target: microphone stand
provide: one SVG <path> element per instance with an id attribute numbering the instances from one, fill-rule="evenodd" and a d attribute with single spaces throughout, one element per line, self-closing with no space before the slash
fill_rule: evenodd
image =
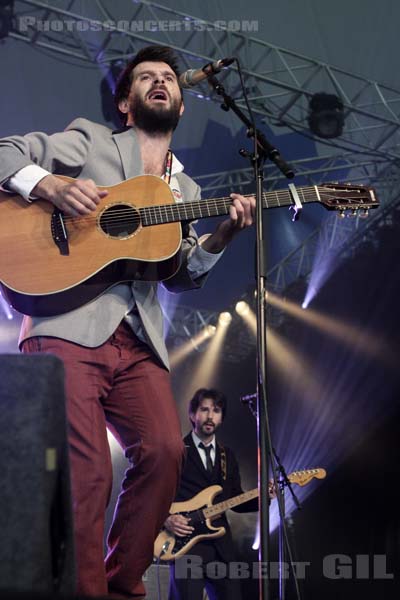
<path id="1" fill-rule="evenodd" d="M 279 600 L 285 600 L 285 590 L 286 592 L 285 577 L 286 556 L 285 549 L 285 523 L 286 519 L 285 508 L 285 495 L 284 491 L 286 486 L 288 487 L 298 511 L 301 509 L 301 505 L 294 491 L 291 483 L 287 476 L 286 471 L 277 454 L 275 448 L 272 448 L 276 463 L 277 464 L 276 471 L 280 475 L 279 482 L 281 495 L 277 497 L 280 504 L 280 516 L 281 520 L 279 526 L 279 595 Z M 292 556 L 290 556 L 292 568 L 293 564 Z"/>
<path id="2" fill-rule="evenodd" d="M 268 483 L 269 479 L 269 466 L 272 454 L 270 431 L 267 404 L 266 379 L 266 304 L 265 296 L 266 288 L 266 258 L 264 252 L 263 221 L 262 213 L 263 203 L 263 166 L 266 159 L 273 161 L 284 175 L 289 178 L 294 177 L 294 172 L 283 159 L 278 151 L 255 126 L 236 104 L 233 98 L 226 93 L 223 86 L 213 73 L 212 65 L 207 65 L 204 69 L 208 76 L 208 82 L 223 99 L 222 109 L 226 111 L 232 110 L 247 127 L 247 136 L 254 139 L 254 152 L 251 156 L 247 151 L 241 151 L 241 155 L 250 157 L 256 182 L 256 269 L 257 291 L 257 414 L 258 460 L 258 479 L 260 510 L 259 585 L 259 600 L 271 600 L 269 577 L 265 577 L 263 568 L 270 556 L 270 531 Z"/>
<path id="3" fill-rule="evenodd" d="M 294 566 L 294 559 L 293 552 L 289 544 L 289 538 L 286 525 L 285 502 L 284 490 L 286 486 L 289 488 L 294 502 L 298 510 L 301 510 L 301 505 L 294 491 L 285 469 L 276 451 L 272 446 L 272 452 L 277 466 L 273 470 L 274 482 L 276 490 L 280 518 L 278 543 L 279 549 L 279 600 L 285 600 L 286 589 L 285 582 L 286 571 L 285 569 L 286 563 L 285 542 L 288 551 L 289 559 L 295 584 L 297 598 L 300 600 L 300 590 Z M 257 394 L 250 394 L 241 397 L 240 401 L 248 406 L 253 416 L 257 419 L 257 406 L 256 404 Z"/>

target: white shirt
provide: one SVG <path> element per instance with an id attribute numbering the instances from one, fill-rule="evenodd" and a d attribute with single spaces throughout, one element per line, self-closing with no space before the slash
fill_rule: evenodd
<path id="1" fill-rule="evenodd" d="M 192 438 L 195 445 L 199 454 L 205 469 L 207 468 L 206 461 L 206 453 L 204 449 L 199 447 L 199 444 L 202 443 L 207 447 L 211 445 L 212 449 L 210 454 L 212 463 L 215 464 L 216 449 L 215 447 L 216 445 L 215 434 L 209 444 L 205 444 L 197 435 L 193 430 L 192 432 Z"/>

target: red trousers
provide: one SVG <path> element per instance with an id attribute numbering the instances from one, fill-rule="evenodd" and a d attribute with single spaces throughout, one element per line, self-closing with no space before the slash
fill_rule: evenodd
<path id="1" fill-rule="evenodd" d="M 102 345 L 96 348 L 87 348 L 57 338 L 37 337 L 26 340 L 23 345 L 23 352 L 43 352 L 55 354 L 63 360 L 65 368 L 66 406 L 69 429 L 70 461 L 78 583 L 78 592 L 90 596 L 110 595 L 115 598 L 131 598 L 145 593 L 141 577 L 152 561 L 154 541 L 174 499 L 180 473 L 183 450 L 179 419 L 171 390 L 169 372 L 162 367 L 148 347 L 137 339 L 123 321 L 113 335 Z M 108 539 L 108 553 L 104 564 L 104 527 L 105 513 L 112 487 L 112 468 L 106 426 L 111 430 L 120 443 L 130 464 L 123 481 Z"/>

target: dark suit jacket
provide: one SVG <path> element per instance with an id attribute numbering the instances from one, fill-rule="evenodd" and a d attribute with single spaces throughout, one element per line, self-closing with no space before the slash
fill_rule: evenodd
<path id="1" fill-rule="evenodd" d="M 186 455 L 176 501 L 187 501 L 204 489 L 212 485 L 222 485 L 223 491 L 215 499 L 215 503 L 222 501 L 243 493 L 238 464 L 233 452 L 229 447 L 224 447 L 226 458 L 226 479 L 223 479 L 221 468 L 221 447 L 217 442 L 215 466 L 213 474 L 209 474 L 205 468 L 190 433 L 184 439 Z M 223 537 L 214 539 L 209 542 L 215 544 L 222 559 L 227 561 L 234 560 L 232 553 L 232 536 L 227 518 L 224 514 L 220 519 L 213 520 L 213 524 L 226 527 L 227 532 Z M 245 503 L 235 508 L 235 512 L 252 512 L 258 510 L 258 499 L 256 498 Z M 196 554 L 196 545 L 191 552 Z"/>

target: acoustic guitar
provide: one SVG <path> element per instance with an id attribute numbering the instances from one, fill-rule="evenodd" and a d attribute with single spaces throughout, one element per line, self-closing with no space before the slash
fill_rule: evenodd
<path id="1" fill-rule="evenodd" d="M 176 203 L 170 187 L 160 178 L 150 175 L 142 175 L 105 188 L 110 191 L 91 215 L 72 217 L 66 215 L 49 202 L 41 199 L 28 204 L 20 195 L 0 193 L 0 282 L 4 297 L 17 311 L 34 316 L 52 316 L 72 310 L 96 298 L 117 283 L 136 280 L 159 281 L 170 278 L 179 269 L 182 234 L 181 223 L 208 217 L 228 214 L 232 200 L 228 197 Z M 379 203 L 372 188 L 354 185 L 325 184 L 296 189 L 301 203 L 319 202 L 327 209 L 340 211 L 376 208 Z M 296 205 L 290 190 L 278 190 L 263 193 L 263 208 L 272 208 Z M 69 177 L 59 176 L 66 181 L 74 181 Z"/>

